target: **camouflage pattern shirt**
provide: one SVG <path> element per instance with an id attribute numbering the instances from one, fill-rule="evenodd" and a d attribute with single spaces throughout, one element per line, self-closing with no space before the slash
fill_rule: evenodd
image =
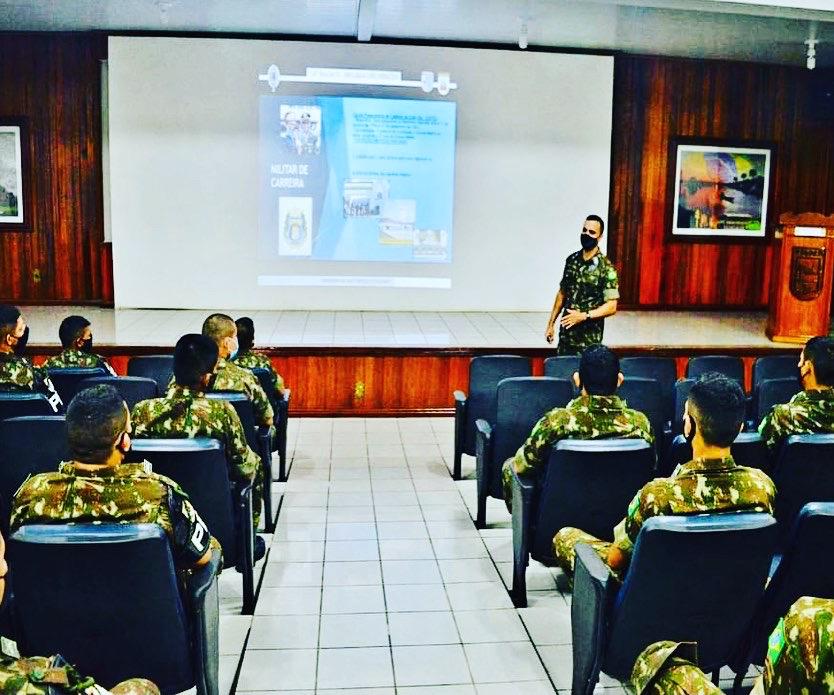
<path id="1" fill-rule="evenodd" d="M 74 462 L 61 462 L 57 472 L 38 474 L 27 479 L 16 493 L 12 507 L 10 526 L 11 531 L 28 524 L 117 522 L 115 523 L 155 523 L 163 528 L 170 540 L 174 558 L 179 567 L 189 567 L 201 558 L 209 549 L 212 538 L 206 526 L 185 494 L 174 481 L 164 476 L 152 473 L 150 463 L 128 464 L 94 470 L 84 470 L 76 466 Z"/>
<path id="2" fill-rule="evenodd" d="M 64 405 L 48 376 L 42 369 L 34 367 L 25 359 L 12 354 L 5 353 L 0 355 L 0 391 L 27 391 L 41 393 L 47 397 L 54 412 L 58 413 L 63 410 Z"/>
<path id="3" fill-rule="evenodd" d="M 605 255 L 598 251 L 589 261 L 584 259 L 582 249 L 567 257 L 560 286 L 564 299 L 563 310 L 572 309 L 585 312 L 595 309 L 607 302 L 619 298 L 617 271 Z M 603 343 L 604 318 L 585 320 L 569 329 L 560 326 L 557 353 L 561 355 L 579 355 L 587 346 Z"/>
<path id="4" fill-rule="evenodd" d="M 88 353 L 74 348 L 67 348 L 58 355 L 49 358 L 41 365 L 41 369 L 86 368 L 94 368 L 101 367 L 105 369 L 113 376 L 117 376 L 116 372 L 112 368 L 103 357 L 92 353 Z"/>
<path id="5" fill-rule="evenodd" d="M 775 405 L 769 414 L 764 417 L 758 429 L 761 436 L 767 446 L 772 449 L 776 447 L 791 435 L 803 434 L 834 433 L 834 388 L 804 391 L 794 395 L 788 403 Z"/>
<path id="6" fill-rule="evenodd" d="M 280 397 L 285 387 L 284 381 L 280 374 L 275 370 L 269 357 L 250 350 L 237 356 L 234 361 L 234 364 L 242 368 L 249 370 L 256 368 L 260 368 L 268 370 L 271 374 L 276 393 Z"/>
<path id="7" fill-rule="evenodd" d="M 502 471 L 505 499 L 509 505 L 512 496 L 511 479 L 511 466 L 519 476 L 535 476 L 545 464 L 553 445 L 563 439 L 641 438 L 651 444 L 654 440 L 649 421 L 643 413 L 627 407 L 625 402 L 617 396 L 597 396 L 589 395 L 576 397 L 564 408 L 556 408 L 548 412 L 537 422 L 528 438 L 514 456 L 505 462 Z"/>
<path id="8" fill-rule="evenodd" d="M 275 416 L 269 400 L 258 380 L 251 372 L 220 357 L 216 370 L 214 379 L 210 386 L 211 391 L 232 391 L 245 393 L 252 403 L 257 424 L 264 425 Z"/>
<path id="9" fill-rule="evenodd" d="M 223 444 L 227 460 L 231 464 L 230 479 L 250 481 L 260 469 L 260 457 L 248 447 L 244 431 L 239 418 L 232 405 L 226 401 L 206 399 L 200 393 L 174 384 L 169 388 L 165 396 L 140 402 L 135 405 L 131 415 L 135 438 L 215 438 Z"/>
<path id="10" fill-rule="evenodd" d="M 681 643 L 670 641 L 661 641 L 652 644 L 645 648 L 638 657 L 633 668 L 631 679 L 636 695 L 722 695 L 722 691 L 712 683 L 709 677 L 705 675 L 697 665 L 697 647 L 695 643 Z"/>

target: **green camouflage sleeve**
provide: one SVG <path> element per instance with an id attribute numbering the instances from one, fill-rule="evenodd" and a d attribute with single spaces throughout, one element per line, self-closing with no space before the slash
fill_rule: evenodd
<path id="1" fill-rule="evenodd" d="M 135 405 L 131 413 L 131 421 L 133 429 L 133 438 L 141 438 L 147 436 L 147 424 L 149 420 L 148 402 L 142 401 Z"/>
<path id="2" fill-rule="evenodd" d="M 630 556 L 640 530 L 644 522 L 644 514 L 641 505 L 642 489 L 634 497 L 628 507 L 626 517 L 614 528 L 614 543 L 621 551 Z"/>
<path id="3" fill-rule="evenodd" d="M 252 402 L 256 420 L 260 424 L 265 424 L 274 418 L 274 413 L 268 397 L 254 375 L 250 384 L 250 398 Z"/>
<path id="4" fill-rule="evenodd" d="M 609 262 L 603 280 L 603 297 L 606 302 L 612 300 L 619 299 L 620 295 L 618 287 L 618 275 L 615 267 Z"/>
<path id="5" fill-rule="evenodd" d="M 242 479 L 252 480 L 260 464 L 260 459 L 256 453 L 250 449 L 247 443 L 241 422 L 231 403 L 221 401 L 225 407 L 226 453 L 233 467 Z"/>
<path id="6" fill-rule="evenodd" d="M 543 465 L 551 447 L 560 439 L 564 438 L 564 427 L 567 419 L 566 411 L 560 409 L 546 414 L 537 422 L 528 438 L 512 459 L 514 468 L 519 476 L 525 476 L 534 475 Z"/>
<path id="7" fill-rule="evenodd" d="M 803 419 L 796 408 L 792 408 L 790 404 L 778 404 L 765 416 L 759 426 L 758 431 L 765 444 L 769 449 L 773 449 L 785 438 L 800 427 Z"/>
<path id="8" fill-rule="evenodd" d="M 559 289 L 564 295 L 568 294 L 571 288 L 569 286 L 570 279 L 569 276 L 569 263 L 570 255 L 565 263 L 563 270 L 562 276 L 559 285 Z"/>

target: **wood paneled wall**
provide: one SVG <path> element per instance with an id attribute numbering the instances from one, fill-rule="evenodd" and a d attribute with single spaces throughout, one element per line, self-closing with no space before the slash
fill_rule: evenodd
<path id="1" fill-rule="evenodd" d="M 33 203 L 33 232 L 0 232 L 0 299 L 17 303 L 80 302 L 112 303 L 112 274 L 109 248 L 103 244 L 100 91 L 100 60 L 106 57 L 107 37 L 91 34 L 0 34 L 0 116 L 28 118 L 32 172 L 30 192 Z"/>
<path id="2" fill-rule="evenodd" d="M 834 213 L 834 122 L 816 121 L 807 105 L 810 74 L 806 69 L 734 62 L 694 60 L 622 55 L 615 59 L 612 171 L 608 253 L 619 269 L 622 304 L 628 307 L 679 307 L 750 308 L 766 306 L 772 254 L 765 244 L 737 244 L 669 243 L 665 238 L 669 200 L 668 163 L 670 137 L 678 135 L 730 139 L 773 141 L 776 149 L 771 220 L 776 220 L 781 211 Z"/>

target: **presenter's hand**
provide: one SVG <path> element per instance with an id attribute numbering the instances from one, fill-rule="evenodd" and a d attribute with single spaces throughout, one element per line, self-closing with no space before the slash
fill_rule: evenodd
<path id="1" fill-rule="evenodd" d="M 546 331 L 545 336 L 547 342 L 552 343 L 554 339 L 555 334 L 555 330 L 553 325 L 549 325 Z"/>
<path id="2" fill-rule="evenodd" d="M 565 328 L 571 328 L 576 325 L 581 323 L 586 320 L 586 313 L 578 311 L 574 309 L 567 309 L 560 321 L 560 325 Z"/>

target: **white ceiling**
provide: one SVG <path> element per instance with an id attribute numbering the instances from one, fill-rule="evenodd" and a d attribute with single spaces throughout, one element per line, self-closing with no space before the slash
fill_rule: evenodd
<path id="1" fill-rule="evenodd" d="M 805 65 L 805 39 L 818 38 L 818 66 L 834 66 L 834 0 L 0 0 L 0 31 L 74 31 L 207 32 L 356 37 L 361 24 L 376 40 L 403 39 L 516 44 L 525 17 L 531 46 L 569 47 L 707 58 L 721 58 Z"/>

